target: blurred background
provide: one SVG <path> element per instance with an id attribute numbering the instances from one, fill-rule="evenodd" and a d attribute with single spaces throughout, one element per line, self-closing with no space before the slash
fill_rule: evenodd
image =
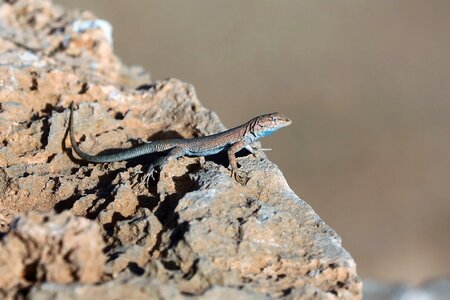
<path id="1" fill-rule="evenodd" d="M 226 126 L 233 127 L 261 113 L 277 111 L 288 114 L 294 121 L 291 126 L 262 141 L 263 146 L 275 149 L 267 154 L 280 167 L 294 191 L 311 205 L 324 221 L 336 230 L 343 240 L 343 245 L 356 260 L 359 276 L 387 281 L 399 281 L 414 284 L 450 273 L 450 1 L 389 0 L 367 1 L 346 0 L 322 1 L 238 1 L 222 0 L 212 1 L 58 0 L 65 7 L 87 9 L 112 23 L 116 52 L 126 64 L 143 66 L 150 71 L 153 80 L 174 77 L 193 84 L 202 103 L 217 112 Z"/>

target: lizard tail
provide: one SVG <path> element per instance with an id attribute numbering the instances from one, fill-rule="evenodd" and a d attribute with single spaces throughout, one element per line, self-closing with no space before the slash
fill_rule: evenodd
<path id="1" fill-rule="evenodd" d="M 79 157 L 89 162 L 98 163 L 104 163 L 120 161 L 126 160 L 134 158 L 151 153 L 164 151 L 170 149 L 174 147 L 170 141 L 166 140 L 149 142 L 130 149 L 122 150 L 116 153 L 106 154 L 92 155 L 87 153 L 80 149 L 75 138 L 73 122 L 73 108 L 74 104 L 72 101 L 70 108 L 70 118 L 69 123 L 70 139 L 72 147 Z"/>
<path id="2" fill-rule="evenodd" d="M 78 145 L 74 135 L 73 116 L 73 112 L 74 102 L 72 102 L 70 106 L 69 128 L 70 134 L 70 139 L 73 150 L 77 153 L 78 156 L 87 161 L 92 162 L 97 162 L 95 163 L 102 162 L 109 162 L 100 159 L 96 156 L 95 155 L 91 155 L 81 150 Z"/>

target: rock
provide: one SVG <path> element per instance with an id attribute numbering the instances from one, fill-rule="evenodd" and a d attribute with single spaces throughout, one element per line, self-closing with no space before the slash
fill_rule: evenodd
<path id="1" fill-rule="evenodd" d="M 139 269 L 145 267 L 145 265 L 151 258 L 151 252 L 157 245 L 159 235 L 162 229 L 160 222 L 147 208 L 140 208 L 135 215 L 127 219 L 115 222 L 111 230 L 113 232 L 109 235 L 111 239 L 109 243 L 111 250 L 107 253 L 110 259 L 107 265 L 107 273 L 117 275 L 128 267 L 133 266 Z"/>
<path id="2" fill-rule="evenodd" d="M 168 299 L 178 300 L 197 299 L 201 300 L 212 299 L 227 299 L 244 300 L 248 299 L 265 300 L 270 298 L 266 296 L 257 294 L 247 291 L 229 287 L 214 287 L 207 291 L 202 295 L 198 297 L 194 297 L 191 295 L 182 294 L 173 284 L 162 283 L 155 280 L 150 282 L 141 278 L 135 278 L 130 280 L 115 280 L 99 285 L 74 285 L 68 286 L 57 284 L 44 284 L 33 287 L 29 295 L 30 299 L 40 300 L 49 299 L 63 299 L 67 300 L 76 299 L 105 299 L 112 300 L 131 299 L 135 300 Z"/>
<path id="3" fill-rule="evenodd" d="M 124 280 L 113 280 L 97 285 L 80 285 L 82 284 L 70 285 L 52 284 L 46 283 L 41 285 L 37 285 L 33 287 L 29 294 L 29 298 L 37 300 L 52 299 L 63 299 L 67 300 L 76 299 L 105 299 L 112 300 L 131 299 L 135 300 L 170 299 L 186 299 L 187 297 L 182 295 L 173 284 L 164 284 L 157 281 L 150 281 L 139 278 Z"/>
<path id="4" fill-rule="evenodd" d="M 132 147 L 145 140 L 194 137 L 212 134 L 225 129 L 215 113 L 203 107 L 197 97 L 193 86 L 176 79 L 153 81 L 139 68 L 128 68 L 113 54 L 111 25 L 88 12 L 67 11 L 44 0 L 5 1 L 0 6 L 0 55 L 2 62 L 0 69 L 0 189 L 1 270 L 0 291 L 3 297 L 41 299 L 129 298 L 140 299 L 211 299 L 263 299 L 275 297 L 317 299 L 360 299 L 362 286 L 352 256 L 342 247 L 340 237 L 317 216 L 311 207 L 290 189 L 279 169 L 260 150 L 255 157 L 242 151 L 237 161 L 249 181 L 243 186 L 231 178 L 226 155 L 203 158 L 183 157 L 165 164 L 156 179 L 147 185 L 144 180 L 148 165 L 157 154 L 126 162 L 95 164 L 83 162 L 73 153 L 66 135 L 70 102 L 75 102 L 74 126 L 76 139 L 83 150 L 90 153 L 99 153 L 107 150 Z"/>
<path id="5" fill-rule="evenodd" d="M 104 263 L 104 255 L 102 251 L 104 244 L 100 234 L 99 227 L 96 223 L 83 218 L 73 216 L 68 212 L 57 215 L 51 213 L 43 214 L 30 211 L 14 220 L 11 224 L 9 232 L 1 239 L 0 248 L 0 287 L 7 289 L 16 286 L 26 285 L 28 283 L 45 281 L 59 283 L 81 282 L 90 283 L 99 281 L 103 273 Z"/>
<path id="6" fill-rule="evenodd" d="M 102 210 L 98 218 L 99 223 L 103 225 L 109 224 L 125 218 L 133 216 L 136 212 L 138 206 L 138 202 L 137 197 L 133 192 L 131 188 L 127 186 L 118 186 L 117 189 L 114 193 L 114 201 L 110 202 L 106 208 Z"/>

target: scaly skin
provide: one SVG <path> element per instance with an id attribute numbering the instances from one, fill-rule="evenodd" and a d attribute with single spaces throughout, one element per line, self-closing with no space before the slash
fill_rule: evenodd
<path id="1" fill-rule="evenodd" d="M 149 171 L 153 172 L 154 167 L 161 166 L 167 163 L 168 160 L 175 159 L 181 156 L 206 156 L 216 154 L 227 149 L 231 170 L 231 176 L 234 176 L 237 181 L 241 181 L 238 177 L 238 169 L 236 161 L 235 153 L 245 148 L 254 154 L 254 149 L 249 145 L 259 139 L 269 135 L 283 127 L 290 125 L 292 121 L 287 117 L 278 113 L 265 114 L 254 118 L 244 124 L 228 130 L 212 135 L 187 139 L 173 139 L 154 141 L 136 146 L 134 148 L 122 150 L 116 153 L 99 155 L 91 155 L 81 150 L 75 140 L 73 124 L 73 104 L 72 102 L 70 116 L 70 138 L 72 146 L 76 153 L 85 161 L 96 163 L 103 163 L 121 161 L 130 159 L 157 152 L 160 152 L 169 150 L 168 154 L 156 160 L 150 167 Z"/>

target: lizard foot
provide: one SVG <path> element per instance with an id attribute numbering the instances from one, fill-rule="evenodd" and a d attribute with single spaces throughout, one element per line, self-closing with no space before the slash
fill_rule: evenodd
<path id="1" fill-rule="evenodd" d="M 241 174 L 240 172 L 232 171 L 231 173 L 231 177 L 233 178 L 239 183 L 244 186 L 246 185 L 249 179 L 247 176 Z"/>
<path id="2" fill-rule="evenodd" d="M 147 172 L 144 176 L 143 179 L 145 182 L 146 186 L 149 186 L 150 182 L 155 182 L 156 180 L 156 175 L 158 172 L 154 166 L 152 165 L 150 165 Z"/>

